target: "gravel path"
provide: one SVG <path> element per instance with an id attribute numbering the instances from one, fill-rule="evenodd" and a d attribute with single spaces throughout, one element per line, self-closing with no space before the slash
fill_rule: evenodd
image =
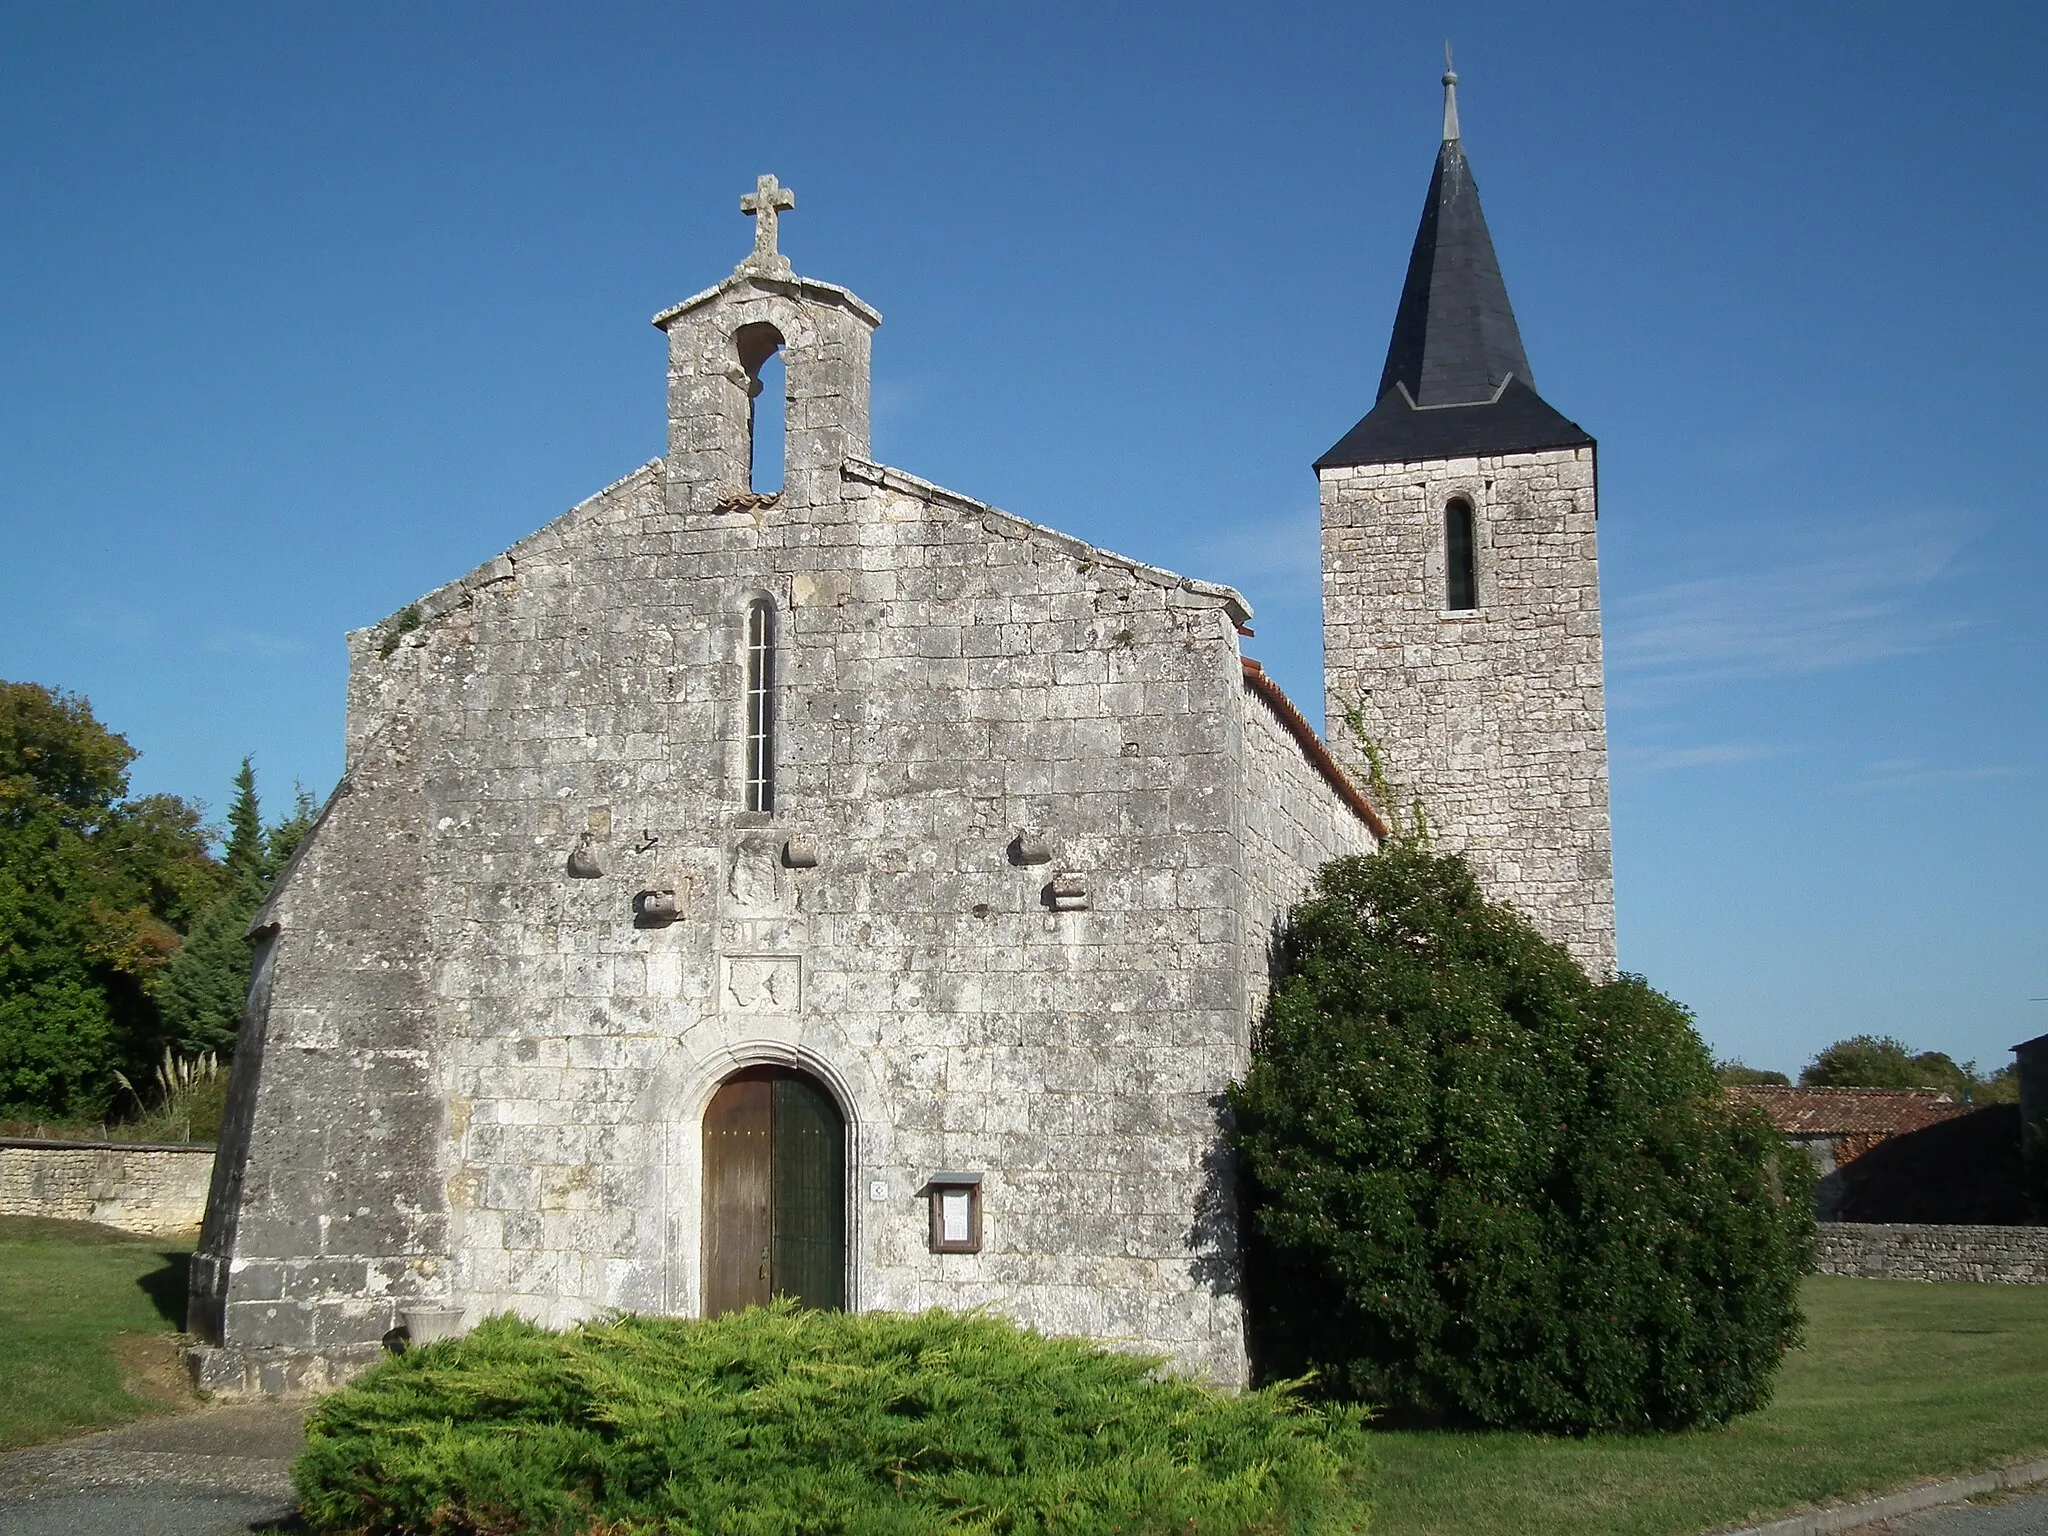
<path id="1" fill-rule="evenodd" d="M 0 1455 L 0 1536 L 215 1536 L 288 1528 L 293 1502 L 288 1468 L 303 1446 L 304 1403 L 263 1403 L 202 1409 L 177 1416 L 144 1420 L 120 1429 L 52 1445 Z"/>

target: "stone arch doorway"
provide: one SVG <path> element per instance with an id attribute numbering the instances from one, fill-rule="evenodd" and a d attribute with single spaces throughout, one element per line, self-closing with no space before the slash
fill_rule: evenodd
<path id="1" fill-rule="evenodd" d="M 838 1310 L 845 1306 L 846 1234 L 846 1122 L 832 1096 L 816 1079 L 788 1067 L 752 1067 L 728 1077 L 713 1096 L 703 1118 L 704 1211 L 703 1215 L 704 1315 L 715 1316 L 786 1295 L 809 1307 Z"/>

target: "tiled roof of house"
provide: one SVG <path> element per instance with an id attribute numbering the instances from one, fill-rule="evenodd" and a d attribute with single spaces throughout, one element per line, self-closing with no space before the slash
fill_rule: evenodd
<path id="1" fill-rule="evenodd" d="M 1734 1100 L 1759 1105 L 1779 1130 L 1793 1136 L 1888 1136 L 1913 1132 L 1971 1112 L 1971 1106 L 1957 1102 L 1949 1095 L 1933 1089 L 1892 1090 L 1888 1089 L 1753 1086 L 1736 1086 L 1726 1090 Z"/>

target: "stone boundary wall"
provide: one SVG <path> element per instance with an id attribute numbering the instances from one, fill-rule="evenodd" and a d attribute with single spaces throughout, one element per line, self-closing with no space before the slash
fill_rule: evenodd
<path id="1" fill-rule="evenodd" d="M 94 1222 L 135 1233 L 158 1234 L 198 1227 L 204 1215 L 215 1152 L 212 1145 L 164 1145 L 0 1139 L 0 1216 L 29 1216 Z"/>
<path id="2" fill-rule="evenodd" d="M 1924 1225 L 1821 1222 L 1818 1230 L 1817 1269 L 1820 1274 L 1936 1282 L 1971 1282 L 2048 1284 L 2048 1227 L 1980 1225 Z"/>

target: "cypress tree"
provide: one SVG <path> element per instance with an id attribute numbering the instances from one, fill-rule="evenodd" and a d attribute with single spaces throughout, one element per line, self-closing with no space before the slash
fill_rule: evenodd
<path id="1" fill-rule="evenodd" d="M 251 760 L 245 756 L 235 781 L 235 797 L 229 812 L 224 861 L 231 883 L 195 921 L 158 989 L 157 998 L 169 1045 L 180 1054 L 232 1054 L 251 978 L 254 951 L 247 936 L 248 926 L 276 879 L 310 829 L 317 812 L 312 798 L 301 786 L 296 789 L 292 813 L 269 827 L 263 826 Z"/>
<path id="2" fill-rule="evenodd" d="M 224 1057 L 232 1053 L 251 974 L 253 952 L 246 935 L 249 919 L 261 897 L 261 888 L 245 884 L 231 888 L 208 906 L 193 925 L 158 988 L 157 999 L 168 1045 L 181 1056 L 212 1052 Z"/>
<path id="3" fill-rule="evenodd" d="M 1316 1374 L 1323 1390 L 1363 1399 L 1391 1418 L 1571 1432 L 1662 1429 L 1723 1420 L 1763 1404 L 1782 1354 L 1799 1339 L 1798 1280 L 1811 1263 L 1813 1167 L 1754 1109 L 1732 1105 L 1684 1008 L 1633 976 L 1597 981 L 1510 907 L 1485 899 L 1462 859 L 1399 843 L 1373 857 L 1333 860 L 1288 921 L 1273 996 L 1246 1081 L 1229 1092 L 1247 1216 L 1247 1310 L 1262 1375 Z"/>
<path id="4" fill-rule="evenodd" d="M 245 755 L 235 778 L 235 793 L 228 812 L 228 831 L 224 851 L 223 864 L 232 884 L 261 877 L 264 862 L 265 840 L 251 757 Z"/>
<path id="5" fill-rule="evenodd" d="M 291 813 L 265 830 L 262 876 L 267 889 L 289 863 L 317 820 L 318 807 L 311 794 L 303 785 L 295 783 L 293 808 Z"/>

